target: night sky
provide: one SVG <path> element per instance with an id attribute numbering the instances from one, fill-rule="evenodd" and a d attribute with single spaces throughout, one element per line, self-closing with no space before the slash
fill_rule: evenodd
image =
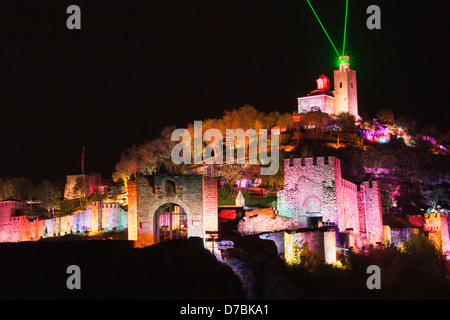
<path id="1" fill-rule="evenodd" d="M 0 175 L 25 176 L 38 180 L 80 173 L 82 145 L 86 147 L 85 172 L 98 172 L 109 178 L 122 151 L 128 147 L 157 137 L 166 125 L 182 127 L 195 120 L 221 117 L 224 110 L 249 104 L 262 111 L 294 112 L 297 108 L 297 98 L 315 89 L 315 79 L 323 73 L 331 79 L 337 61 L 334 51 L 305 0 L 289 1 L 242 0 L 124 1 L 2 1 L 0 5 L 0 74 L 1 78 L 0 101 Z M 347 51 L 351 59 L 351 68 L 357 71 L 359 111 L 373 117 L 380 109 L 391 108 L 396 116 L 410 116 L 421 125 L 428 123 L 447 131 L 449 72 L 448 52 L 450 11 L 447 1 L 431 2 L 350 0 L 347 33 Z M 342 50 L 345 0 L 310 0 L 338 49 Z M 75 3 L 81 7 L 81 30 L 68 30 L 66 26 L 66 7 Z M 381 7 L 381 30 L 368 30 L 366 9 L 371 3 Z"/>

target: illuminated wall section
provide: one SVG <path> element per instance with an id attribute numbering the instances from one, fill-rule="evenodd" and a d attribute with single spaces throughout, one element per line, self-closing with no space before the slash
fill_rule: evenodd
<path id="1" fill-rule="evenodd" d="M 354 235 L 359 236 L 361 231 L 359 221 L 357 190 L 358 189 L 357 185 L 344 179 L 341 179 L 339 191 L 337 196 L 338 200 L 339 222 L 339 230 L 344 231 L 350 229 L 352 229 Z"/>
<path id="2" fill-rule="evenodd" d="M 337 259 L 336 258 L 336 233 L 333 231 L 326 231 L 328 232 L 324 232 L 324 254 L 325 262 L 331 264 L 335 263 Z"/>
<path id="3" fill-rule="evenodd" d="M 100 228 L 100 224 L 99 222 L 101 221 L 102 209 L 101 202 L 99 201 L 93 201 L 91 207 L 90 205 L 91 215 L 91 220 L 92 218 L 91 225 L 91 232 L 98 232 Z"/>
<path id="4" fill-rule="evenodd" d="M 380 186 L 378 181 L 363 181 L 360 188 L 364 191 L 365 203 L 366 228 L 367 232 L 367 239 L 370 244 L 383 243 L 384 241 L 384 237 L 382 215 L 381 197 L 380 190 Z"/>
<path id="5" fill-rule="evenodd" d="M 318 109 L 323 112 L 330 114 L 334 114 L 335 106 L 334 97 L 326 94 L 316 94 L 318 95 L 313 95 L 302 97 L 297 98 L 298 102 L 298 113 L 304 113 L 312 111 L 316 111 Z"/>
<path id="6" fill-rule="evenodd" d="M 322 217 L 322 221 L 338 222 L 338 211 L 336 197 L 336 184 L 340 179 L 340 171 L 339 160 L 334 157 L 310 157 L 304 158 L 284 159 L 284 189 L 277 192 L 277 202 L 279 214 L 281 216 L 297 218 L 318 217 Z"/>
<path id="7" fill-rule="evenodd" d="M 293 219 L 305 227 L 309 227 L 308 222 L 318 219 L 325 223 L 330 223 L 338 226 L 338 231 L 347 234 L 349 241 L 348 245 L 359 248 L 366 245 L 368 241 L 373 244 L 384 241 L 380 192 L 378 182 L 364 182 L 359 186 L 347 180 L 342 178 L 340 161 L 336 157 L 315 157 L 284 159 L 284 189 L 278 191 L 277 207 L 279 216 Z"/>
<path id="8" fill-rule="evenodd" d="M 104 230 L 122 230 L 127 228 L 128 226 L 127 212 L 121 208 L 118 203 L 102 203 L 102 213 L 101 228 Z"/>
<path id="9" fill-rule="evenodd" d="M 203 177 L 203 215 L 204 227 L 205 231 L 218 231 L 218 197 L 217 180 L 213 178 L 209 178 Z"/>
<path id="10" fill-rule="evenodd" d="M 108 225 L 104 224 L 101 229 L 106 230 L 124 230 L 127 226 L 127 212 L 122 209 L 119 204 L 106 204 L 99 201 L 93 206 L 88 206 L 85 211 L 75 213 L 75 214 L 47 219 L 38 219 L 30 221 L 27 216 L 23 214 L 23 210 L 25 203 L 18 201 L 8 201 L 8 203 L 0 202 L 0 242 L 36 241 L 42 238 L 60 236 L 73 233 L 84 233 L 100 231 L 99 224 L 99 212 L 102 212 L 102 216 L 105 222 L 108 221 Z"/>
<path id="11" fill-rule="evenodd" d="M 321 75 L 316 81 L 317 85 L 316 89 L 306 96 L 297 98 L 298 100 L 298 113 L 303 113 L 320 110 L 321 111 L 330 114 L 334 114 L 335 107 L 334 104 L 334 98 L 333 94 L 329 90 L 329 79 L 325 75 Z"/>
<path id="12" fill-rule="evenodd" d="M 128 186 L 128 240 L 137 240 L 138 238 L 137 227 L 137 181 L 135 180 L 130 180 L 132 181 L 128 181 L 127 188 Z"/>
<path id="13" fill-rule="evenodd" d="M 447 259 L 450 259 L 450 237 L 448 225 L 448 218 L 446 213 L 442 212 L 438 212 L 436 213 L 426 213 L 425 216 L 424 231 L 428 232 L 428 236 L 430 240 L 434 243 L 436 247 L 440 249 L 442 253 L 446 255 Z"/>
<path id="14" fill-rule="evenodd" d="M 285 232 L 284 235 L 284 255 L 286 262 L 291 263 L 295 261 L 294 256 L 294 248 L 293 243 L 294 245 L 293 237 L 293 233 Z"/>
<path id="15" fill-rule="evenodd" d="M 336 262 L 336 248 L 335 231 L 325 231 L 327 232 L 320 231 L 300 232 L 286 231 L 284 234 L 284 245 L 285 259 L 287 263 L 300 262 L 295 254 L 295 247 L 300 248 L 306 243 L 309 251 L 314 252 L 319 258 L 327 263 L 332 263 Z"/>

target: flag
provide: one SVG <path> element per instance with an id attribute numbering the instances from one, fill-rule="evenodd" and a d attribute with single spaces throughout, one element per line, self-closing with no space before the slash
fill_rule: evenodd
<path id="1" fill-rule="evenodd" d="M 83 149 L 81 159 L 81 164 L 82 174 L 84 174 L 84 154 L 85 148 L 83 145 Z"/>

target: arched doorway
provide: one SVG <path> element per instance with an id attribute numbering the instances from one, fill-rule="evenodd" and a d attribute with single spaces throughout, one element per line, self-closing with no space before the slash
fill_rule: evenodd
<path id="1" fill-rule="evenodd" d="M 304 207 L 307 214 L 316 213 L 320 213 L 321 211 L 321 203 L 320 199 L 316 196 L 310 196 L 306 198 L 303 204 L 303 208 Z"/>
<path id="2" fill-rule="evenodd" d="M 155 224 L 154 222 L 156 240 L 157 242 L 170 240 L 173 239 L 180 239 L 187 238 L 187 230 L 188 226 L 187 219 L 187 215 L 184 209 L 180 206 L 173 203 L 166 203 L 158 208 L 155 213 Z"/>
<path id="3" fill-rule="evenodd" d="M 315 228 L 319 227 L 319 224 L 322 220 L 321 211 L 321 203 L 320 199 L 316 196 L 312 195 L 305 199 L 303 206 L 307 215 L 307 226 L 310 228 Z"/>

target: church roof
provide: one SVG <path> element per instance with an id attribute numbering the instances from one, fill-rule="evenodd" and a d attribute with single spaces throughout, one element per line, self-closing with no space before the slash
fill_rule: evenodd
<path id="1" fill-rule="evenodd" d="M 334 95 L 333 91 L 325 91 L 314 89 L 316 90 L 311 91 L 307 96 L 318 95 L 324 94 L 329 96 L 334 97 Z"/>

